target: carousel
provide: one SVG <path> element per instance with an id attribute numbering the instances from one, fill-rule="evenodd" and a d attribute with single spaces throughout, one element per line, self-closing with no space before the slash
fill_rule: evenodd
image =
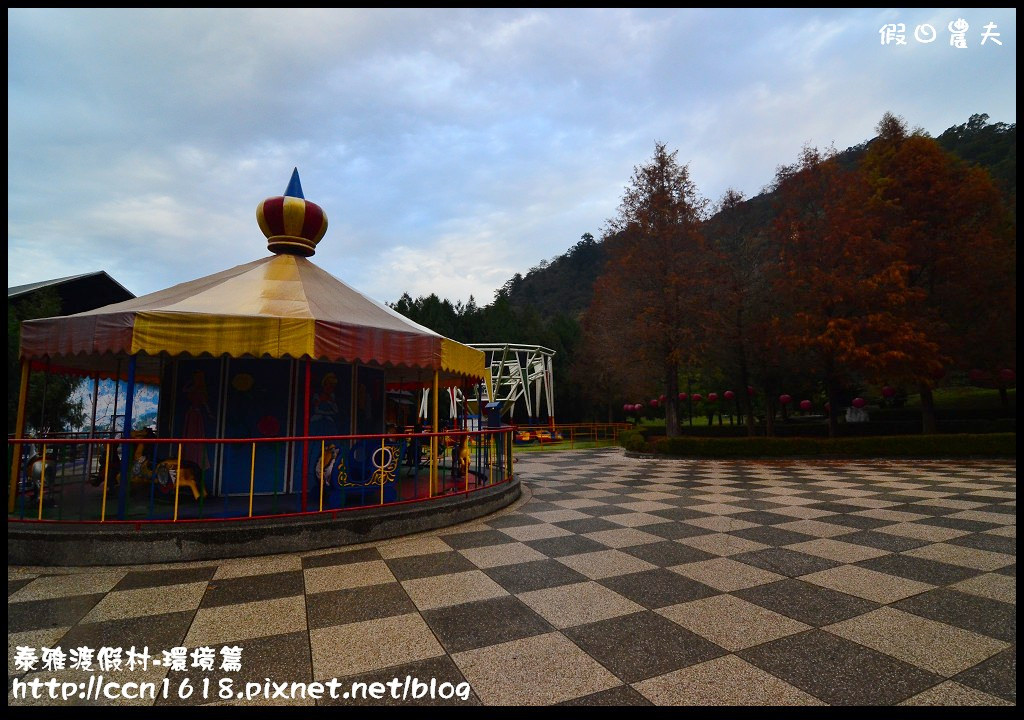
<path id="1" fill-rule="evenodd" d="M 491 377 L 482 351 L 448 339 L 354 290 L 310 261 L 329 224 L 322 208 L 304 198 L 296 168 L 284 194 L 259 202 L 256 215 L 270 252 L 269 256 L 164 290 L 83 313 L 23 322 L 21 337 L 21 379 L 17 427 L 8 448 L 12 456 L 9 497 L 9 520 L 130 522 L 262 518 L 428 500 L 511 478 L 511 459 L 503 456 L 504 436 L 463 433 L 458 411 L 448 416 L 446 438 L 436 399 L 443 388 L 458 388 L 467 397 L 486 392 Z M 90 380 L 112 379 L 124 382 L 122 433 L 104 436 L 95 430 L 95 408 L 87 440 L 24 439 L 26 390 L 31 373 L 71 373 Z M 435 403 L 428 423 L 406 428 L 394 421 L 401 413 L 400 396 L 428 388 Z M 160 388 L 155 428 L 133 431 L 133 401 L 141 382 Z"/>

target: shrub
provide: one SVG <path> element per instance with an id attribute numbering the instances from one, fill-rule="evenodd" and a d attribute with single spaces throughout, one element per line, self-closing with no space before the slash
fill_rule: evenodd
<path id="1" fill-rule="evenodd" d="M 1016 457 L 1016 433 L 990 433 L 989 434 L 884 436 L 878 437 L 812 438 L 807 437 L 775 438 L 756 437 L 748 438 L 722 438 L 690 437 L 662 438 L 636 449 L 670 456 L 716 458 L 753 457 L 906 457 L 946 458 L 953 457 Z"/>

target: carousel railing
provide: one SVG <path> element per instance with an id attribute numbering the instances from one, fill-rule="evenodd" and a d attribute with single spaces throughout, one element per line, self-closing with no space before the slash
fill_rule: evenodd
<path id="1" fill-rule="evenodd" d="M 410 504 L 476 492 L 513 479 L 513 427 L 486 430 L 234 439 L 159 438 L 146 431 L 132 433 L 132 438 L 51 436 L 8 439 L 9 522 L 145 523 L 231 521 L 354 511 L 373 507 Z"/>

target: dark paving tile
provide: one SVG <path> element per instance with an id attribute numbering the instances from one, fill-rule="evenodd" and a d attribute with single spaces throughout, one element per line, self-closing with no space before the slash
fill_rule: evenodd
<path id="1" fill-rule="evenodd" d="M 525 544 L 549 557 L 558 557 L 604 550 L 608 550 L 607 546 L 588 538 L 577 535 L 567 535 L 530 541 L 526 541 Z"/>
<path id="2" fill-rule="evenodd" d="M 8 634 L 31 630 L 75 625 L 80 620 L 104 597 L 104 593 L 93 594 L 34 601 L 8 603 Z"/>
<path id="3" fill-rule="evenodd" d="M 399 583 L 388 583 L 370 586 L 306 595 L 307 620 L 309 628 L 314 629 L 415 612 L 416 607 Z"/>
<path id="4" fill-rule="evenodd" d="M 498 529 L 512 527 L 519 527 L 529 525 L 539 524 L 544 522 L 536 518 L 516 512 L 486 521 L 485 524 L 493 528 Z"/>
<path id="5" fill-rule="evenodd" d="M 66 651 L 70 648 L 88 647 L 97 651 L 101 647 L 120 647 L 126 650 L 132 646 L 148 646 L 153 657 L 162 658 L 162 650 L 169 650 L 173 647 L 181 645 L 195 616 L 195 611 L 183 611 L 181 612 L 74 625 L 58 642 Z"/>
<path id="6" fill-rule="evenodd" d="M 667 522 L 642 526 L 639 528 L 645 532 L 670 540 L 676 540 L 683 538 L 715 533 L 716 531 L 709 529 L 700 527 L 683 522 Z"/>
<path id="7" fill-rule="evenodd" d="M 951 539 L 947 543 L 983 550 L 1011 555 L 1016 555 L 1016 539 L 984 533 L 983 532 Z"/>
<path id="8" fill-rule="evenodd" d="M 680 564 L 712 559 L 717 556 L 677 542 L 667 540 L 662 542 L 648 543 L 635 546 L 620 548 L 621 551 L 633 556 L 644 560 L 662 568 Z"/>
<path id="9" fill-rule="evenodd" d="M 776 503 L 760 499 L 749 499 L 746 498 L 728 502 L 732 505 L 746 508 L 752 511 L 762 511 L 774 514 L 779 514 L 772 511 L 778 511 L 782 506 Z M 795 519 L 787 516 L 790 521 Z"/>
<path id="10" fill-rule="evenodd" d="M 505 596 L 498 598 L 474 602 L 422 612 L 422 616 L 449 654 L 549 632 L 554 630 L 547 621 L 514 596 Z"/>
<path id="11" fill-rule="evenodd" d="M 894 552 L 901 552 L 926 545 L 931 542 L 894 535 L 888 533 L 865 530 L 859 532 L 851 533 L 835 538 L 842 541 Z"/>
<path id="12" fill-rule="evenodd" d="M 851 505 L 840 502 L 831 501 L 818 503 L 807 506 L 815 509 L 840 514 L 848 514 L 866 510 L 861 506 Z"/>
<path id="13" fill-rule="evenodd" d="M 469 560 L 459 553 L 452 551 L 392 559 L 386 560 L 387 565 L 398 580 L 406 580 L 454 573 L 478 569 Z M 510 537 L 501 533 L 506 543 L 513 542 Z"/>
<path id="14" fill-rule="evenodd" d="M 886 655 L 820 630 L 813 630 L 763 644 L 737 653 L 743 659 L 832 705 L 894 705 L 940 682 L 942 678 Z"/>
<path id="15" fill-rule="evenodd" d="M 12 580 L 8 580 L 8 595 L 9 597 L 15 592 L 26 585 L 30 583 L 35 578 L 26 578 L 24 579 Z"/>
<path id="16" fill-rule="evenodd" d="M 949 528 L 968 532 L 977 533 L 999 527 L 997 523 L 990 523 L 958 518 L 944 517 L 933 517 L 916 521 L 920 524 Z"/>
<path id="17" fill-rule="evenodd" d="M 514 542 L 510 536 L 497 530 L 480 531 L 441 535 L 440 539 L 452 548 L 457 550 L 503 544 Z"/>
<path id="18" fill-rule="evenodd" d="M 1016 702 L 1016 654 L 1014 646 L 955 676 L 953 680 L 1011 702 Z"/>
<path id="19" fill-rule="evenodd" d="M 948 585 L 981 574 L 981 571 L 926 559 L 905 555 L 891 554 L 855 563 L 858 565 L 873 570 L 934 585 Z"/>
<path id="20" fill-rule="evenodd" d="M 218 698 L 220 679 L 228 677 L 233 681 L 232 690 L 244 692 L 246 683 L 264 683 L 269 677 L 273 682 L 306 683 L 313 681 L 308 632 L 296 632 L 252 639 L 236 644 L 243 649 L 240 660 L 241 670 L 230 672 L 219 670 L 222 660 L 219 654 L 220 646 L 215 647 L 218 652 L 214 671 L 205 671 L 200 668 L 190 668 L 185 671 L 172 671 L 168 673 L 171 688 L 178 688 L 185 678 L 196 691 L 188 698 L 182 699 L 177 692 L 170 692 L 168 699 L 158 698 L 156 705 L 200 705 Z M 210 698 L 204 699 L 200 690 L 206 678 L 210 679 Z"/>
<path id="21" fill-rule="evenodd" d="M 622 685 L 611 689 L 565 701 L 557 705 L 564 706 L 636 706 L 653 705 L 650 701 L 638 692 L 628 685 Z"/>
<path id="22" fill-rule="evenodd" d="M 735 560 L 757 567 L 781 574 L 791 578 L 839 566 L 842 563 L 783 548 L 768 548 L 761 550 L 730 556 Z"/>
<path id="23" fill-rule="evenodd" d="M 369 706 L 429 706 L 452 705 L 481 705 L 480 701 L 454 662 L 447 656 L 436 657 L 344 678 L 338 693 L 351 692 L 354 683 L 363 683 L 352 698 L 323 699 L 317 703 L 324 706 L 348 705 Z M 373 683 L 384 683 L 383 695 L 378 699 L 368 695 Z M 400 682 L 393 691 L 388 684 L 397 678 Z M 408 695 L 404 698 L 406 678 L 409 678 Z M 419 681 L 419 686 L 414 685 L 414 681 Z M 431 690 L 431 681 L 433 681 L 433 694 Z"/>
<path id="24" fill-rule="evenodd" d="M 549 559 L 490 568 L 483 571 L 492 579 L 511 593 L 516 594 L 546 588 L 586 581 L 588 578 L 558 561 Z"/>
<path id="25" fill-rule="evenodd" d="M 602 579 L 599 583 L 638 603 L 649 609 L 659 608 L 721 594 L 717 590 L 692 579 L 663 568 Z"/>
<path id="26" fill-rule="evenodd" d="M 1005 498 L 1000 500 L 1000 502 L 978 508 L 979 511 L 1000 513 L 1008 515 L 1016 515 L 1016 509 L 1015 505 L 1005 505 L 1006 500 Z"/>
<path id="27" fill-rule="evenodd" d="M 303 569 L 355 563 L 381 560 L 382 558 L 376 548 L 366 548 L 358 550 L 352 550 L 328 554 L 302 557 L 302 565 Z"/>
<path id="28" fill-rule="evenodd" d="M 646 611 L 567 629 L 562 632 L 595 659 L 625 682 L 631 683 L 659 675 L 727 654 L 722 648 L 655 613 Z"/>
<path id="29" fill-rule="evenodd" d="M 217 566 L 212 566 L 190 569 L 139 571 L 133 571 L 126 574 L 112 590 L 116 591 L 209 581 L 216 571 Z"/>
<path id="30" fill-rule="evenodd" d="M 792 531 L 769 526 L 761 526 L 731 532 L 732 535 L 775 547 L 793 544 L 817 539 L 816 537 Z"/>
<path id="31" fill-rule="evenodd" d="M 225 579 L 210 581 L 200 607 L 205 608 L 279 598 L 295 595 L 302 595 L 305 591 L 303 574 L 301 570 L 285 572 Z"/>
<path id="32" fill-rule="evenodd" d="M 880 527 L 893 524 L 892 521 L 873 518 L 865 516 L 840 514 L 818 517 L 816 520 L 833 524 L 840 526 L 856 528 L 864 530 L 871 530 Z"/>
<path id="33" fill-rule="evenodd" d="M 960 592 L 946 588 L 940 588 L 911 597 L 893 604 L 898 609 L 979 633 L 1011 643 L 1015 643 L 1015 605 Z"/>
<path id="34" fill-rule="evenodd" d="M 681 521 L 707 517 L 711 517 L 710 514 L 689 509 L 684 507 L 679 508 L 658 510 L 649 512 L 650 514 L 670 520 Z"/>
<path id="35" fill-rule="evenodd" d="M 773 525 L 790 522 L 794 522 L 795 517 L 762 511 L 755 511 L 751 512 L 734 513 L 730 517 L 753 523 L 760 525 Z"/>
<path id="36" fill-rule="evenodd" d="M 594 518 L 599 518 L 614 515 L 618 515 L 627 512 L 634 512 L 631 510 L 625 510 L 618 504 L 608 504 L 600 506 L 595 506 L 577 509 L 577 511 L 588 515 Z M 621 502 L 626 503 L 636 502 L 636 498 L 623 498 Z"/>
<path id="37" fill-rule="evenodd" d="M 809 625 L 818 627 L 841 621 L 876 609 L 879 605 L 870 601 L 794 579 L 788 579 L 776 582 L 736 591 L 731 594 Z"/>
<path id="38" fill-rule="evenodd" d="M 1016 565 L 1014 564 L 996 570 L 993 572 L 1007 576 L 1014 577 L 1016 576 Z"/>
<path id="39" fill-rule="evenodd" d="M 622 526 L 600 518 L 595 517 L 591 518 L 552 523 L 555 525 L 576 534 L 581 534 L 606 530 L 621 529 Z M 591 509 L 585 508 L 584 511 Z"/>

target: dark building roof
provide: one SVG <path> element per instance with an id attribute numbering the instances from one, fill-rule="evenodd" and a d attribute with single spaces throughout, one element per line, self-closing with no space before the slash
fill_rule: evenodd
<path id="1" fill-rule="evenodd" d="M 8 303 L 18 300 L 44 288 L 53 288 L 59 296 L 61 303 L 61 314 L 68 315 L 83 312 L 134 298 L 136 296 L 103 271 L 87 273 L 43 281 L 8 288 Z"/>

